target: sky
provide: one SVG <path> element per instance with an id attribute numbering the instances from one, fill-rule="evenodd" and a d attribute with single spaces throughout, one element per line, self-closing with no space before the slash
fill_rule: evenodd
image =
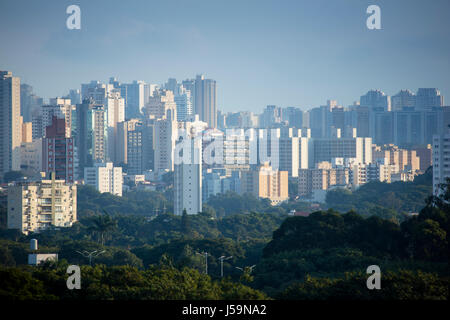
<path id="1" fill-rule="evenodd" d="M 161 84 L 171 77 L 181 81 L 201 73 L 217 81 L 218 109 L 225 111 L 249 110 L 259 114 L 266 105 L 294 106 L 306 109 L 325 104 L 327 99 L 334 99 L 344 106 L 350 105 L 370 89 L 379 89 L 392 96 L 402 89 L 410 89 L 415 92 L 420 87 L 436 87 L 450 101 L 450 0 L 421 1 L 415 0 L 310 0 L 306 1 L 222 0 L 161 1 L 145 0 L 97 0 L 93 1 L 57 0 L 26 1 L 22 0 L 0 0 L 0 70 L 9 70 L 23 82 L 32 85 L 37 95 L 47 98 L 65 95 L 68 91 L 92 80 L 107 81 L 112 76 L 125 83 L 137 80 Z M 74 3 L 81 8 L 81 30 L 68 30 L 66 8 Z M 381 30 L 369 30 L 366 25 L 368 5 L 377 4 L 381 10 Z"/>

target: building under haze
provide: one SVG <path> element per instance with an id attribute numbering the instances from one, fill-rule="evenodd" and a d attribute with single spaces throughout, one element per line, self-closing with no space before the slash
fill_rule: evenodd
<path id="1" fill-rule="evenodd" d="M 76 114 L 76 125 L 75 142 L 77 150 L 79 163 L 79 176 L 81 177 L 84 173 L 84 168 L 93 166 L 94 162 L 101 162 L 106 160 L 106 149 L 107 123 L 105 110 L 103 105 L 96 105 L 92 99 L 88 100 L 84 100 L 82 104 L 77 105 Z"/>
<path id="2" fill-rule="evenodd" d="M 189 152 L 189 156 L 183 155 L 185 156 L 182 161 L 174 165 L 174 213 L 177 215 L 181 215 L 185 209 L 188 214 L 196 214 L 202 211 L 202 144 L 200 139 L 193 139 L 189 135 L 187 143 L 189 150 L 183 150 L 183 152 Z"/>
<path id="3" fill-rule="evenodd" d="M 76 157 L 74 139 L 66 136 L 65 120 L 53 116 L 51 125 L 46 128 L 46 133 L 45 138 L 42 139 L 42 159 L 43 171 L 49 173 L 55 173 L 55 178 L 58 180 L 64 180 L 68 183 L 73 183 L 76 178 L 77 170 L 75 161 Z"/>
<path id="4" fill-rule="evenodd" d="M 194 113 L 199 115 L 201 121 L 208 123 L 208 126 L 212 128 L 217 128 L 217 94 L 216 81 L 211 79 L 205 79 L 204 75 L 197 75 L 194 84 L 194 94 L 193 98 L 194 104 Z"/>
<path id="5" fill-rule="evenodd" d="M 20 148 L 22 140 L 22 121 L 20 107 L 20 78 L 13 76 L 11 72 L 7 71 L 0 71 L 0 151 L 0 175 L 2 178 L 5 173 L 13 170 L 16 171 L 20 170 Z"/>

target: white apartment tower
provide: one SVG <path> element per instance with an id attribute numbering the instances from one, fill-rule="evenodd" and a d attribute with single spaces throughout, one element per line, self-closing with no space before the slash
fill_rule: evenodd
<path id="1" fill-rule="evenodd" d="M 168 109 L 165 116 L 161 118 L 156 120 L 154 126 L 155 145 L 154 164 L 154 170 L 157 172 L 170 171 L 174 171 L 174 151 L 176 139 L 177 139 L 178 127 L 176 119 L 176 110 L 174 113 L 174 109 Z"/>
<path id="2" fill-rule="evenodd" d="M 184 208 L 188 214 L 196 214 L 202 211 L 202 144 L 201 139 L 194 139 L 193 137 L 189 140 L 188 144 L 190 148 L 190 152 L 189 157 L 187 157 L 179 164 L 175 164 L 174 181 L 174 213 L 177 215 L 182 215 Z"/>
<path id="3" fill-rule="evenodd" d="M 85 184 L 94 186 L 100 193 L 108 192 L 114 195 L 122 196 L 122 186 L 123 182 L 122 169 L 121 167 L 114 167 L 112 162 L 105 163 L 95 163 L 93 167 L 86 167 L 84 170 L 84 176 Z"/>
<path id="4" fill-rule="evenodd" d="M 450 178 L 450 127 L 447 133 L 442 135 L 434 135 L 433 138 L 432 150 L 433 170 L 433 194 L 438 196 L 441 192 L 440 185 L 441 184 L 445 183 L 447 178 Z"/>
<path id="5" fill-rule="evenodd" d="M 108 93 L 107 97 L 105 98 L 107 115 L 106 117 L 107 131 L 107 157 L 109 161 L 117 161 L 116 157 L 117 137 L 117 123 L 125 121 L 125 104 L 123 99 L 118 91 L 113 91 Z"/>

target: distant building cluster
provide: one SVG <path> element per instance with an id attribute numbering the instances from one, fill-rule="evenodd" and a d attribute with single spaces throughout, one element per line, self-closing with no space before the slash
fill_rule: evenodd
<path id="1" fill-rule="evenodd" d="M 35 95 L 31 86 L 23 83 L 9 71 L 0 71 L 0 175 L 2 179 L 12 171 L 22 171 L 28 178 L 4 184 L 8 197 L 8 227 L 17 228 L 25 232 L 35 232 L 52 226 L 59 227 L 70 226 L 76 219 L 76 184 L 91 185 L 99 191 L 119 196 L 131 189 L 146 190 L 160 190 L 173 184 L 175 214 L 195 214 L 202 211 L 203 204 L 212 196 L 231 191 L 267 199 L 275 206 L 293 197 L 300 201 L 324 202 L 327 190 L 339 187 L 353 189 L 372 181 L 391 182 L 410 181 L 433 165 L 434 193 L 450 174 L 450 107 L 444 105 L 444 98 L 436 88 L 419 88 L 417 92 L 402 90 L 392 97 L 379 90 L 371 90 L 350 106 L 345 107 L 330 99 L 325 105 L 307 110 L 291 106 L 285 108 L 268 105 L 261 114 L 245 111 L 225 114 L 217 109 L 217 82 L 202 75 L 181 81 L 171 78 L 161 86 L 141 81 L 122 83 L 111 77 L 108 82 L 92 81 L 70 91 L 66 96 L 45 100 Z M 289 185 L 296 185 L 295 190 L 289 190 Z"/>

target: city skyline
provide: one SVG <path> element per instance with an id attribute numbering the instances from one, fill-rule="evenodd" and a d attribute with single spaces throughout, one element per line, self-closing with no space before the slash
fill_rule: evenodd
<path id="1" fill-rule="evenodd" d="M 381 30 L 368 30 L 365 23 L 368 16 L 366 9 L 373 1 L 330 3 L 323 7 L 321 2 L 247 2 L 237 5 L 200 2 L 198 8 L 179 2 L 152 3 L 135 1 L 130 5 L 112 1 L 106 9 L 95 3 L 79 1 L 82 19 L 81 30 L 68 30 L 65 23 L 68 16 L 65 11 L 70 2 L 23 3 L 19 1 L 5 1 L 0 4 L 0 12 L 9 12 L 8 16 L 0 13 L 0 41 L 10 44 L 0 49 L 0 70 L 10 70 L 35 89 L 36 94 L 47 98 L 66 95 L 68 90 L 94 79 L 105 81 L 111 76 L 116 76 L 121 82 L 128 83 L 137 80 L 161 84 L 172 76 L 180 81 L 202 73 L 217 81 L 217 108 L 225 112 L 243 110 L 257 112 L 267 105 L 294 106 L 307 109 L 321 105 L 328 99 L 334 99 L 344 106 L 350 105 L 361 95 L 371 89 L 379 89 L 392 96 L 402 89 L 415 89 L 423 87 L 437 87 L 445 97 L 450 95 L 448 82 L 450 46 L 448 42 L 450 23 L 444 16 L 450 5 L 446 0 L 427 3 L 414 1 L 376 2 L 381 8 Z M 165 24 L 160 16 L 172 18 Z"/>

